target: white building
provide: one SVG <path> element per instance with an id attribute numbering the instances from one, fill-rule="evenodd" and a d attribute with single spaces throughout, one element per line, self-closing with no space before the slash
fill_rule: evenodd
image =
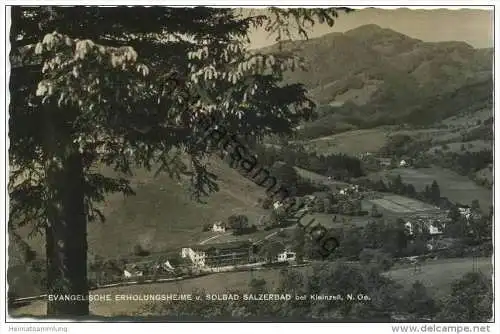
<path id="1" fill-rule="evenodd" d="M 296 260 L 296 254 L 295 252 L 285 251 L 277 255 L 277 262 L 281 262 L 294 261 Z"/>
<path id="2" fill-rule="evenodd" d="M 405 223 L 405 227 L 408 232 L 409 235 L 413 235 L 414 234 L 414 230 L 413 225 L 412 223 L 408 221 L 408 222 Z"/>
<path id="3" fill-rule="evenodd" d="M 190 259 L 193 264 L 198 267 L 205 267 L 205 265 L 206 253 L 202 251 L 196 251 L 191 248 L 182 248 L 181 251 L 181 257 Z"/>
<path id="4" fill-rule="evenodd" d="M 279 201 L 276 201 L 275 203 L 274 201 L 273 208 L 276 210 L 282 207 L 283 205 L 284 204 Z"/>
<path id="5" fill-rule="evenodd" d="M 410 235 L 414 235 L 415 231 L 416 232 L 422 231 L 425 228 L 431 236 L 439 235 L 443 233 L 443 231 L 432 222 L 430 221 L 425 221 L 421 219 L 417 220 L 419 221 L 409 221 L 405 223 L 405 227 Z"/>
<path id="6" fill-rule="evenodd" d="M 162 267 L 167 271 L 174 271 L 175 269 L 170 263 L 168 260 L 164 263 L 163 263 Z"/>
<path id="7" fill-rule="evenodd" d="M 439 235 L 443 233 L 443 231 L 438 227 L 433 224 L 431 224 L 427 227 L 429 228 L 429 233 L 431 236 L 434 235 Z"/>
<path id="8" fill-rule="evenodd" d="M 222 232 L 222 233 L 226 232 L 226 228 L 225 227 L 222 223 L 223 222 L 217 222 L 213 224 L 212 229 L 213 232 Z"/>
<path id="9" fill-rule="evenodd" d="M 123 274 L 125 278 L 139 277 L 143 276 L 143 272 L 142 270 L 138 270 L 136 266 L 134 265 L 129 265 L 124 269 Z"/>
<path id="10" fill-rule="evenodd" d="M 465 207 L 462 207 L 458 208 L 460 214 L 467 219 L 471 219 L 469 218 L 473 215 L 472 214 L 471 208 Z"/>
<path id="11" fill-rule="evenodd" d="M 340 190 L 339 193 L 339 194 L 344 195 L 348 195 L 356 193 L 360 192 L 359 191 L 359 186 L 357 185 L 352 185 L 350 186 Z"/>

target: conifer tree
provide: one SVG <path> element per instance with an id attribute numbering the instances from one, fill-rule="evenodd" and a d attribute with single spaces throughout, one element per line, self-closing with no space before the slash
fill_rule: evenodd
<path id="1" fill-rule="evenodd" d="M 208 115 L 242 136 L 258 138 L 271 133 L 290 133 L 298 122 L 312 116 L 314 105 L 301 84 L 281 84 L 283 72 L 301 66 L 299 59 L 283 51 L 272 54 L 248 51 L 249 31 L 253 28 L 262 28 L 277 35 L 277 42 L 289 38 L 292 22 L 301 36 L 307 37 L 306 24 L 326 21 L 331 27 L 340 9 L 295 9 L 269 8 L 264 15 L 241 16 L 233 9 L 199 7 L 191 8 L 147 7 L 41 7 L 11 7 L 10 52 L 11 71 L 10 82 L 9 158 L 11 167 L 9 193 L 11 202 L 9 232 L 15 235 L 17 227 L 28 224 L 45 235 L 49 294 L 87 295 L 87 222 L 105 218 L 95 206 L 107 193 L 118 192 L 133 194 L 129 181 L 136 168 L 156 169 L 176 177 L 186 176 L 191 179 L 194 198 L 199 198 L 217 190 L 215 175 L 208 172 L 204 158 L 214 150 L 200 139 L 206 129 L 199 121 Z M 48 301 L 47 313 L 51 316 L 68 316 L 89 315 L 88 300 L 74 301 Z M 113 177 L 100 173 L 100 166 L 111 166 L 120 176 Z"/>

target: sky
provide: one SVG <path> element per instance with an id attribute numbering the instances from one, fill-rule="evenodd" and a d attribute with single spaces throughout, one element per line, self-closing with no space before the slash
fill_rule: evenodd
<path id="1" fill-rule="evenodd" d="M 494 47 L 493 31 L 494 27 L 494 10 L 464 9 L 453 10 L 447 9 L 435 9 L 431 10 L 402 8 L 393 9 L 369 8 L 358 10 L 348 14 L 340 13 L 338 18 L 333 27 L 329 27 L 325 24 L 321 25 L 315 25 L 314 30 L 310 32 L 309 38 L 318 37 L 327 33 L 336 32 L 344 32 L 366 24 L 376 24 L 383 28 L 388 28 L 412 37 L 428 42 L 451 41 L 464 41 L 476 48 Z M 274 44 L 274 39 L 267 34 L 263 29 L 251 32 L 251 48 L 258 48 Z"/>

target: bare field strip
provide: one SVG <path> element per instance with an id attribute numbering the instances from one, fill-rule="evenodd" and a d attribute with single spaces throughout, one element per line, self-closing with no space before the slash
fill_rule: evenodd
<path id="1" fill-rule="evenodd" d="M 466 176 L 462 176 L 450 170 L 434 166 L 429 168 L 399 168 L 381 172 L 373 173 L 372 176 L 375 180 L 379 180 L 381 176 L 386 181 L 391 177 L 400 175 L 404 183 L 412 183 L 417 191 L 423 191 L 426 185 L 430 186 L 434 179 L 440 185 L 441 195 L 448 198 L 454 202 L 458 202 L 462 204 L 470 204 L 475 199 L 479 200 L 481 208 L 485 213 L 493 203 L 493 190 L 480 186 L 476 184 Z"/>
<path id="2" fill-rule="evenodd" d="M 365 129 L 348 131 L 333 135 L 317 138 L 310 141 L 305 144 L 306 148 L 311 151 L 314 151 L 320 154 L 326 154 L 339 153 L 352 154 L 370 152 L 377 152 L 387 143 L 387 130 L 379 128 L 374 129 Z"/>
<path id="3" fill-rule="evenodd" d="M 386 199 L 401 206 L 408 208 L 414 211 L 424 211 L 437 210 L 437 208 L 429 204 L 420 201 L 405 197 L 396 195 L 391 195 L 387 196 L 384 196 L 384 199 Z"/>
<path id="4" fill-rule="evenodd" d="M 371 202 L 383 208 L 383 209 L 397 213 L 410 213 L 414 211 L 401 205 L 395 203 L 391 201 L 384 198 L 385 199 L 374 199 L 369 201 Z"/>

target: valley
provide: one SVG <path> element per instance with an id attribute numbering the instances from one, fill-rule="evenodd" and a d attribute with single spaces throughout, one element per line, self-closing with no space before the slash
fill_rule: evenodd
<path id="1" fill-rule="evenodd" d="M 135 195 L 109 194 L 98 206 L 106 220 L 88 224 L 88 284 L 103 294 L 151 294 L 242 291 L 255 289 L 312 291 L 318 287 L 332 292 L 339 281 L 350 289 L 352 283 L 379 296 L 387 295 L 395 305 L 408 304 L 402 296 L 413 296 L 416 281 L 422 282 L 432 303 L 445 305 L 455 283 L 470 274 L 488 290 L 486 279 L 492 275 L 493 178 L 493 112 L 492 49 L 477 49 L 462 41 L 436 42 L 423 41 L 371 23 L 342 33 L 333 33 L 303 41 L 288 41 L 258 50 L 263 54 L 278 52 L 292 53 L 303 59 L 309 70 L 284 71 L 280 86 L 302 82 L 314 105 L 309 118 L 303 117 L 290 127 L 288 96 L 279 96 L 283 114 L 270 120 L 277 128 L 291 130 L 278 134 L 267 130 L 259 135 L 244 127 L 255 126 L 253 116 L 258 114 L 262 119 L 276 111 L 268 100 L 257 101 L 234 118 L 236 137 L 245 135 L 248 154 L 236 160 L 224 144 L 203 149 L 203 163 L 214 177 L 213 192 L 197 201 L 192 197 L 196 178 L 196 168 L 180 178 L 136 167 L 131 176 L 125 176 L 101 164 L 92 167 L 99 174 L 129 178 Z M 46 288 L 45 232 L 33 233 L 31 224 L 17 228 L 22 244 L 10 236 L 8 277 L 12 299 L 43 294 Z M 97 302 L 90 305 L 91 314 L 107 317 L 146 314 L 144 302 Z M 265 181 L 283 186 L 291 191 L 282 198 L 268 196 L 264 180 L 259 187 L 242 163 L 269 168 Z M 38 300 L 12 309 L 12 315 L 41 315 L 46 313 L 46 301 Z M 321 232 L 319 237 L 297 223 L 312 221 Z M 339 243 L 329 250 L 321 242 L 324 233 Z M 345 314 L 355 317 L 363 315 L 364 309 L 349 308 Z M 373 314 L 392 317 L 374 302 Z M 183 146 L 182 159 L 188 158 L 190 143 Z M 107 284 L 121 285 L 129 282 L 135 285 L 101 288 Z"/>

